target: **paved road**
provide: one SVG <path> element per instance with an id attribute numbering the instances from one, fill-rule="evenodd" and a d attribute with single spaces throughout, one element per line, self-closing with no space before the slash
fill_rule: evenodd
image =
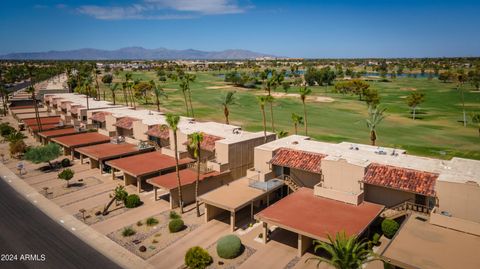
<path id="1" fill-rule="evenodd" d="M 4 261 L 0 261 L 0 268 L 47 268 L 51 269 L 62 268 L 88 268 L 115 269 L 120 267 L 102 255 L 55 222 L 34 206 L 20 195 L 5 182 L 0 179 L 0 251 L 1 259 L 10 258 L 3 254 L 16 254 L 17 261 L 8 262 Z M 41 260 L 44 254 L 45 261 L 20 261 L 22 254 L 37 254 L 37 259 Z"/>

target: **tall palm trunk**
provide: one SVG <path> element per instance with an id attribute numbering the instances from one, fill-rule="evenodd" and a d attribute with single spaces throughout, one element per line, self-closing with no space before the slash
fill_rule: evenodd
<path id="1" fill-rule="evenodd" d="M 294 123 L 295 134 L 296 136 L 298 132 L 298 128 L 297 130 L 298 126 L 297 123 Z"/>
<path id="2" fill-rule="evenodd" d="M 100 88 L 99 86 L 97 74 L 95 72 L 95 76 L 96 90 L 96 96 L 97 94 L 96 99 L 99 100 L 100 100 Z"/>
<path id="3" fill-rule="evenodd" d="M 86 89 L 86 102 L 87 110 L 89 110 L 89 86 L 87 86 Z"/>
<path id="4" fill-rule="evenodd" d="M 185 90 L 181 91 L 183 92 L 184 99 L 187 115 L 187 117 L 190 116 L 188 103 L 187 100 L 186 92 Z"/>
<path id="5" fill-rule="evenodd" d="M 200 148 L 200 141 L 198 141 L 197 146 L 197 176 L 195 188 L 195 195 L 196 205 L 197 217 L 200 217 L 199 203 L 198 198 L 199 183 L 200 177 L 200 159 L 201 161 L 200 153 L 201 149 Z"/>
<path id="6" fill-rule="evenodd" d="M 188 96 L 190 105 L 190 109 L 192 114 L 192 118 L 196 117 L 194 116 L 194 112 L 191 98 L 191 92 L 192 91 L 188 90 Z"/>
<path id="7" fill-rule="evenodd" d="M 32 95 L 32 99 L 34 103 L 35 119 L 36 119 L 37 127 L 37 131 L 40 132 L 42 131 L 41 121 L 40 120 L 38 108 L 38 105 L 35 94 L 35 90 L 33 90 Z"/>
<path id="8" fill-rule="evenodd" d="M 371 132 L 370 130 L 370 135 L 371 145 L 374 146 L 375 146 L 376 137 L 376 133 L 373 129 Z"/>
<path id="9" fill-rule="evenodd" d="M 273 102 L 270 102 L 270 108 L 271 120 L 271 124 L 272 132 L 275 132 L 274 118 L 273 107 Z"/>
<path id="10" fill-rule="evenodd" d="M 128 92 L 130 96 L 131 100 L 132 105 L 133 103 L 133 108 L 136 109 L 136 104 L 133 93 L 131 86 L 128 86 Z"/>
<path id="11" fill-rule="evenodd" d="M 116 103 L 116 97 L 114 91 L 112 91 L 112 93 L 113 105 L 117 104 Z"/>
<path id="12" fill-rule="evenodd" d="M 229 111 L 227 106 L 225 104 L 224 109 L 224 114 L 227 126 L 229 123 Z"/>
<path id="13" fill-rule="evenodd" d="M 465 128 L 467 126 L 466 113 L 465 108 L 465 104 L 464 93 L 462 89 L 461 92 L 462 99 L 463 115 L 463 124 Z"/>
<path id="14" fill-rule="evenodd" d="M 308 136 L 308 128 L 307 113 L 306 108 L 305 101 L 306 100 L 302 99 L 304 114 L 304 119 L 305 131 L 305 135 Z"/>
<path id="15" fill-rule="evenodd" d="M 183 201 L 182 194 L 180 177 L 179 170 L 178 150 L 177 139 L 177 135 L 176 131 L 173 132 L 174 140 L 175 159 L 176 167 L 176 173 L 178 188 L 178 202 L 180 207 L 180 211 L 183 215 Z"/>
<path id="16" fill-rule="evenodd" d="M 128 98 L 127 97 L 126 88 L 121 89 L 123 90 L 124 99 L 126 106 L 129 106 Z"/>
<path id="17" fill-rule="evenodd" d="M 264 107 L 261 108 L 262 112 L 263 120 L 264 138 L 264 143 L 268 142 L 267 141 L 266 128 L 266 116 Z"/>
<path id="18" fill-rule="evenodd" d="M 160 112 L 160 100 L 158 95 L 156 95 L 156 99 L 157 111 Z"/>

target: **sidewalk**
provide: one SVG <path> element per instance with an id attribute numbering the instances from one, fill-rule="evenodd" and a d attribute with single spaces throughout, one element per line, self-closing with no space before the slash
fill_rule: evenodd
<path id="1" fill-rule="evenodd" d="M 0 163 L 0 172 L 1 178 L 15 189 L 18 193 L 22 195 L 33 204 L 52 219 L 61 223 L 65 228 L 105 256 L 115 262 L 122 267 L 127 268 L 153 268 L 153 266 L 112 241 L 105 236 L 86 225 L 71 215 L 67 213 L 57 205 L 40 194 L 33 188 L 26 183 L 4 165 Z"/>

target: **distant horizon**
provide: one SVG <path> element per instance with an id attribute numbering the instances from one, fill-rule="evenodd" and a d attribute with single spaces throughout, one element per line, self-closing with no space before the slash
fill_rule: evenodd
<path id="1" fill-rule="evenodd" d="M 106 1 L 82 0 L 73 2 L 24 0 L 4 2 L 0 11 L 0 36 L 4 37 L 0 45 L 0 55 L 12 53 L 74 50 L 80 48 L 94 48 L 104 50 L 135 46 L 150 48 L 162 47 L 179 50 L 187 48 L 203 51 L 222 51 L 228 49 L 240 49 L 293 58 L 406 58 L 473 57 L 480 56 L 480 2 L 472 0 L 414 0 L 394 1 L 372 0 L 320 0 L 316 1 L 300 0 L 294 2 L 286 0 L 117 0 Z"/>
<path id="2" fill-rule="evenodd" d="M 260 51 L 251 51 L 246 49 L 238 48 L 229 48 L 221 50 L 202 50 L 194 48 L 176 49 L 178 48 L 169 48 L 162 46 L 151 48 L 146 47 L 137 45 L 131 45 L 133 46 L 115 48 L 111 49 L 104 49 L 92 47 L 86 47 L 73 49 L 63 50 L 52 49 L 43 51 L 18 51 L 0 54 L 0 56 L 4 56 L 16 54 L 33 54 L 37 53 L 60 52 L 64 52 L 86 50 L 111 51 L 116 51 L 124 49 L 132 48 L 136 48 L 148 50 L 157 50 L 162 49 L 176 51 L 186 51 L 191 50 L 195 51 L 210 52 L 238 51 L 247 51 L 266 55 L 269 53 L 264 53 Z M 306 60 L 323 59 L 340 59 L 344 60 L 353 59 L 420 59 L 448 58 L 480 58 L 480 52 L 478 55 L 466 56 L 411 56 L 413 57 L 405 56 L 396 56 L 392 57 L 388 56 L 383 57 L 381 56 L 352 57 L 291 57 L 287 55 L 268 55 L 275 58 L 306 59 Z M 101 59 L 95 60 L 147 60 L 152 61 L 156 59 L 144 59 L 140 58 L 136 59 L 127 59 L 123 58 L 113 59 Z M 81 59 L 64 59 L 67 60 L 83 60 Z M 34 59 L 37 60 L 52 60 L 50 59 Z M 210 59 L 213 60 L 222 60 L 220 59 Z M 30 60 L 29 58 L 24 60 Z M 8 59 L 2 59 L 5 60 L 10 60 Z M 11 59 L 14 60 L 19 60 L 17 59 Z M 93 60 L 91 59 L 85 59 L 88 60 Z M 186 59 L 189 60 L 194 60 L 192 59 Z"/>

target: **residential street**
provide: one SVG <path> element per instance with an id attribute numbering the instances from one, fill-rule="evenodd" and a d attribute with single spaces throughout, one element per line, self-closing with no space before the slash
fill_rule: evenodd
<path id="1" fill-rule="evenodd" d="M 102 255 L 55 222 L 21 196 L 4 181 L 0 179 L 0 251 L 1 257 L 0 268 L 100 268 L 104 269 L 111 268 L 120 268 L 120 267 Z M 13 261 L 5 261 L 9 259 L 13 259 Z M 38 261 L 30 261 L 35 258 Z"/>

